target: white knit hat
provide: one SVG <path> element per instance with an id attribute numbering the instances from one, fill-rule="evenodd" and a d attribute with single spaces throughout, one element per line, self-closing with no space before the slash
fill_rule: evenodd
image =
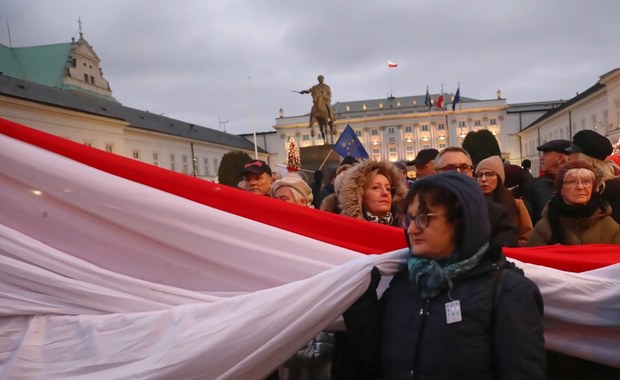
<path id="1" fill-rule="evenodd" d="M 501 179 L 503 184 L 505 184 L 505 172 L 503 162 L 499 156 L 491 156 L 479 162 L 476 168 L 476 173 L 484 169 L 490 170 L 497 174 Z"/>
<path id="2" fill-rule="evenodd" d="M 297 191 L 305 197 L 308 204 L 312 204 L 313 198 L 312 190 L 310 187 L 301 177 L 289 175 L 275 181 L 272 186 L 270 191 L 272 198 L 279 187 L 288 186 L 292 188 Z"/>

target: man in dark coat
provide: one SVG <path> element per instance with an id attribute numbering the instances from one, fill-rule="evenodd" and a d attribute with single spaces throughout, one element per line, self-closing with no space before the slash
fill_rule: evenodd
<path id="1" fill-rule="evenodd" d="M 571 144 L 568 140 L 557 139 L 549 141 L 537 147 L 538 151 L 542 152 L 541 161 L 542 167 L 544 174 L 535 181 L 532 187 L 531 196 L 531 205 L 532 209 L 531 218 L 534 225 L 540 220 L 542 211 L 544 207 L 551 198 L 554 192 L 555 186 L 555 176 L 561 166 L 566 162 L 568 157 L 565 151 Z"/>
<path id="2" fill-rule="evenodd" d="M 518 246 L 518 236 L 516 224 L 508 209 L 502 205 L 487 198 L 487 207 L 491 231 L 489 241 L 501 246 Z M 441 173 L 449 171 L 456 171 L 473 178 L 473 167 L 471 158 L 467 152 L 461 147 L 449 147 L 440 152 L 435 160 L 435 168 L 436 172 Z"/>

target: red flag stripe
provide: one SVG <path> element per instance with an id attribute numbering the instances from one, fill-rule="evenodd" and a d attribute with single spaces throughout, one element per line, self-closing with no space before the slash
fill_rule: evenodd
<path id="1" fill-rule="evenodd" d="M 214 183 L 157 167 L 132 159 L 96 149 L 0 118 L 0 133 L 42 148 L 117 176 L 186 198 L 205 205 L 285 230 L 362 253 L 383 253 L 405 247 L 406 243 L 402 229 L 375 224 L 318 210 L 300 207 L 267 197 L 261 197 L 251 193 L 227 186 Z"/>

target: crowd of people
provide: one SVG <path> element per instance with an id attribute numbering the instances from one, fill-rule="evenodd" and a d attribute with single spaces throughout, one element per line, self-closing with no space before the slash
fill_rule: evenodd
<path id="1" fill-rule="evenodd" d="M 360 161 L 352 157 L 345 158 L 338 167 L 316 172 L 312 182 L 297 172 L 275 180 L 268 164 L 257 159 L 243 167 L 245 190 L 284 201 L 374 223 L 403 228 L 410 250 L 408 262 L 391 280 L 385 292 L 376 292 L 382 274 L 373 267 L 370 288 L 343 314 L 347 332 L 322 333 L 296 355 L 297 372 L 286 371 L 286 364 L 269 378 L 365 379 L 546 379 L 548 370 L 543 335 L 543 301 L 537 286 L 503 256 L 502 247 L 593 244 L 620 244 L 620 167 L 608 158 L 613 150 L 609 140 L 593 131 L 583 130 L 574 135 L 572 140 L 551 140 L 539 146 L 542 174 L 534 179 L 530 160 L 523 160 L 521 166 L 510 164 L 497 155 L 484 158 L 474 167 L 470 153 L 461 147 L 422 150 L 411 162 Z M 408 178 L 406 166 L 415 166 L 416 179 Z M 578 378 L 578 369 L 573 369 L 572 378 Z"/>

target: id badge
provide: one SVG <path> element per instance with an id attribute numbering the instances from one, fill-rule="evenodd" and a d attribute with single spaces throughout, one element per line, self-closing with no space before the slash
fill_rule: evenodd
<path id="1" fill-rule="evenodd" d="M 445 304 L 446 316 L 447 324 L 457 323 L 458 322 L 462 321 L 462 318 L 460 305 L 460 301 L 456 300 L 455 300 Z"/>

